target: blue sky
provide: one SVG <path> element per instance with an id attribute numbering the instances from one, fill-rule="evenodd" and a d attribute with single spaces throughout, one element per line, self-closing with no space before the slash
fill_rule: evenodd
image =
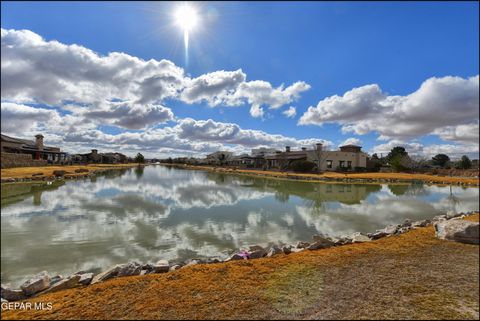
<path id="1" fill-rule="evenodd" d="M 309 85 L 309 89 L 300 92 L 279 107 L 270 108 L 268 103 L 262 104 L 263 117 L 251 117 L 249 100 L 239 106 L 232 107 L 223 102 L 211 108 L 206 100 L 187 103 L 182 99 L 171 97 L 155 101 L 172 110 L 176 119 L 212 120 L 217 123 L 235 123 L 243 130 L 257 130 L 270 134 L 277 134 L 299 140 L 323 139 L 332 143 L 333 148 L 347 139 L 357 138 L 366 152 L 379 151 L 396 144 L 404 144 L 414 152 L 427 153 L 444 150 L 453 153 L 478 152 L 478 135 L 471 137 L 471 132 L 478 128 L 478 101 L 472 103 L 472 99 L 478 99 L 479 27 L 478 2 L 237 2 L 196 2 L 189 4 L 196 8 L 200 20 L 198 29 L 191 31 L 187 65 L 183 45 L 183 33 L 173 22 L 172 16 L 180 2 L 1 2 L 2 30 L 28 30 L 40 36 L 47 42 L 55 40 L 65 45 L 75 44 L 90 49 L 101 57 L 116 51 L 147 61 L 165 59 L 184 70 L 185 76 L 194 78 L 217 71 L 234 71 L 241 69 L 246 76 L 246 81 L 260 80 L 270 83 L 274 89 L 283 84 L 287 87 L 299 81 Z M 440 115 L 465 103 L 470 105 L 460 111 L 465 117 L 452 116 L 451 120 L 425 123 L 424 130 L 406 126 L 393 132 L 388 128 L 375 129 L 375 122 L 382 123 L 382 119 L 360 116 L 373 113 L 369 106 L 358 106 L 348 99 L 318 108 L 317 103 L 335 95 L 342 96 L 352 89 L 374 84 L 379 86 L 381 95 L 407 97 L 418 90 L 423 83 L 433 77 L 439 82 L 447 82 L 448 93 L 457 90 L 465 95 L 447 105 L 432 110 L 411 99 L 392 107 L 393 112 L 383 117 L 395 118 L 399 111 L 422 109 Z M 116 135 L 126 132 L 147 133 L 155 129 L 176 126 L 171 122 L 151 123 L 141 129 L 115 125 L 108 116 L 109 122 L 96 121 L 95 126 L 84 130 L 98 130 L 108 135 Z M 47 102 L 32 96 L 30 101 L 2 94 L 2 116 L 16 117 L 14 106 L 4 107 L 4 102 L 56 109 L 61 117 L 66 112 L 61 103 Z M 206 139 L 238 150 L 251 148 L 252 144 L 241 144 Z M 290 119 L 281 113 L 291 106 L 296 107 L 296 116 Z M 183 153 L 156 144 L 151 151 Z M 410 117 L 403 115 L 399 122 L 408 125 L 415 116 L 414 111 Z M 302 123 L 298 122 L 310 106 L 316 107 Z M 342 113 L 348 109 L 355 110 L 358 120 Z M 52 131 L 51 140 L 61 142 L 61 133 Z M 348 125 L 357 125 L 363 129 L 345 131 Z M 88 143 L 78 139 L 78 148 L 85 148 Z M 204 152 L 219 146 L 212 146 L 195 149 Z M 356 95 L 378 95 L 376 90 Z M 28 128 L 32 131 L 43 128 L 39 119 L 37 128 Z M 465 86 L 477 92 L 465 94 Z M 191 136 L 187 139 L 202 141 L 200 137 Z M 2 63 L 2 83 L 6 78 Z M 15 92 L 32 92 L 23 88 Z M 444 77 L 457 77 L 452 82 Z M 436 83 L 431 86 L 441 92 Z M 470 137 L 460 137 L 467 131 Z M 394 121 L 386 127 L 396 126 Z M 78 104 L 83 102 L 75 96 Z"/>

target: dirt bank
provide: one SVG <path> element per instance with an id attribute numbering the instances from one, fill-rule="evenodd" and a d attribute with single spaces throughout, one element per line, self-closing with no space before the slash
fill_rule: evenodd
<path id="1" fill-rule="evenodd" d="M 479 246 L 440 240 L 434 237 L 433 226 L 417 229 L 402 235 L 385 238 L 373 242 L 348 245 L 315 251 L 307 251 L 263 259 L 204 265 L 191 266 L 170 273 L 120 278 L 85 287 L 44 295 L 28 301 L 33 302 L 52 302 L 53 310 L 2 311 L 1 319 L 287 319 L 291 318 L 314 319 L 479 319 Z M 480 217 L 476 214 L 466 219 L 478 221 Z"/>
<path id="2" fill-rule="evenodd" d="M 225 167 L 199 166 L 175 164 L 161 164 L 164 165 L 187 169 L 205 170 L 219 172 L 231 173 L 269 177 L 314 181 L 329 182 L 354 182 L 381 183 L 390 182 L 395 183 L 420 181 L 425 183 L 443 185 L 455 184 L 477 186 L 479 185 L 479 178 L 469 177 L 458 177 L 442 176 L 423 174 L 397 173 L 380 173 L 376 172 L 366 173 L 347 173 L 327 172 L 320 174 L 308 174 L 288 172 L 239 169 Z"/>
<path id="3" fill-rule="evenodd" d="M 84 176 L 92 172 L 114 169 L 129 168 L 139 166 L 135 163 L 131 163 L 127 164 L 99 164 L 77 165 L 55 166 L 27 167 L 19 167 L 15 168 L 1 169 L 1 180 L 12 179 L 42 179 L 56 176 L 52 173 L 55 171 L 62 170 L 66 172 L 65 175 L 66 178 L 71 177 Z M 87 170 L 87 172 L 76 173 L 75 170 Z M 31 176 L 34 174 L 38 174 L 40 175 Z"/>

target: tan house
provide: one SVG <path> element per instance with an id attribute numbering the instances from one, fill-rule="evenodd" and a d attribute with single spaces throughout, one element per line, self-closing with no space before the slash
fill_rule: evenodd
<path id="1" fill-rule="evenodd" d="M 367 154 L 361 151 L 361 147 L 354 145 L 345 145 L 340 147 L 340 150 L 336 151 L 329 151 L 323 150 L 323 145 L 319 142 L 314 149 L 308 151 L 305 147 L 298 151 L 292 151 L 288 145 L 284 152 L 277 152 L 273 155 L 269 155 L 265 156 L 267 168 L 272 169 L 287 169 L 294 161 L 309 161 L 315 163 L 320 171 L 353 170 L 361 168 L 366 168 L 367 160 Z"/>
<path id="2" fill-rule="evenodd" d="M 44 160 L 50 163 L 63 163 L 66 159 L 66 153 L 61 151 L 59 147 L 45 146 L 43 140 L 44 136 L 40 134 L 37 134 L 34 141 L 25 139 L 16 138 L 1 134 L 0 149 L 2 153 L 19 154 L 24 154 L 31 155 L 33 160 Z"/>
<path id="3" fill-rule="evenodd" d="M 224 165 L 228 162 L 233 158 L 233 154 L 232 152 L 222 151 L 218 151 L 207 155 L 206 160 L 208 164 L 213 165 Z"/>
<path id="4" fill-rule="evenodd" d="M 362 168 L 366 168 L 367 164 L 367 154 L 361 151 L 361 146 L 349 145 L 340 146 L 340 150 L 336 151 L 324 151 L 321 144 L 317 144 L 317 148 L 315 150 L 307 151 L 307 160 L 311 161 L 318 165 L 320 164 L 320 171 L 351 170 Z"/>

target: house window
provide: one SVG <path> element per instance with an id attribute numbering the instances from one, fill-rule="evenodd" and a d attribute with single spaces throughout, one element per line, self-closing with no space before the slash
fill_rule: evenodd
<path id="1" fill-rule="evenodd" d="M 352 162 L 351 161 L 347 161 L 347 167 L 350 168 L 352 167 Z"/>
<path id="2" fill-rule="evenodd" d="M 339 161 L 339 166 L 340 168 L 344 168 L 345 166 L 345 161 Z"/>
<path id="3" fill-rule="evenodd" d="M 333 161 L 332 160 L 328 160 L 326 161 L 327 167 L 327 168 L 331 169 L 332 167 Z"/>

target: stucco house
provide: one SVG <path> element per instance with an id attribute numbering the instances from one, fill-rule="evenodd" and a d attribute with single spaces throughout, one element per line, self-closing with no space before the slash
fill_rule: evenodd
<path id="1" fill-rule="evenodd" d="M 33 160 L 43 160 L 49 163 L 61 163 L 66 161 L 66 153 L 61 151 L 60 147 L 45 146 L 43 140 L 44 136 L 40 134 L 35 135 L 35 140 L 30 140 L 26 139 L 16 138 L 2 134 L 1 133 L 0 149 L 2 153 L 19 154 L 24 154 L 31 155 Z"/>
<path id="2" fill-rule="evenodd" d="M 284 152 L 276 152 L 275 154 L 265 156 L 266 163 L 268 169 L 287 169 L 294 161 L 309 161 L 315 163 L 318 169 L 321 171 L 352 170 L 362 168 L 366 168 L 367 162 L 367 154 L 361 151 L 361 146 L 351 145 L 345 145 L 340 147 L 340 150 L 334 151 L 325 151 L 321 143 L 317 143 L 314 149 L 309 150 L 305 147 L 297 151 L 292 151 L 288 145 Z"/>

